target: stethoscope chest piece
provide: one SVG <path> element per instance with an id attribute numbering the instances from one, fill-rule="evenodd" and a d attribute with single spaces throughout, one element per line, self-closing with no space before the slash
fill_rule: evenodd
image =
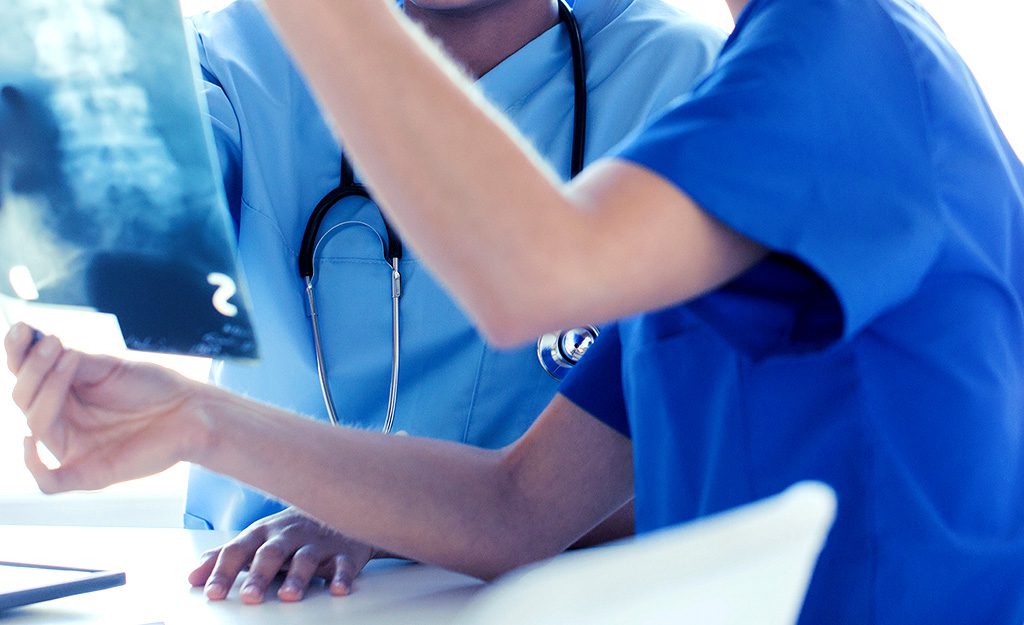
<path id="1" fill-rule="evenodd" d="M 593 326 L 585 326 L 561 332 L 545 334 L 538 339 L 537 346 L 537 353 L 541 366 L 554 378 L 560 380 L 564 378 L 572 367 L 577 364 L 599 335 L 599 330 Z"/>

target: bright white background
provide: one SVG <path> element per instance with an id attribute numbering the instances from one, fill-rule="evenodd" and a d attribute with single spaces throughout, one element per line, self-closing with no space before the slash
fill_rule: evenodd
<path id="1" fill-rule="evenodd" d="M 5 368 L 0 376 L 0 523 L 28 523 L 177 526 L 180 522 L 185 472 L 181 466 L 161 476 L 113 488 L 101 494 L 68 495 L 52 499 L 41 497 L 21 463 L 21 443 L 24 427 L 17 412 L 9 402 L 11 380 Z M 1024 3 L 1014 0 L 921 0 L 943 27 L 975 73 L 1007 135 L 1019 154 L 1024 154 L 1024 83 L 1020 65 L 1024 59 L 1024 39 L 1017 31 L 1024 22 Z M 670 0 L 681 7 L 726 29 L 731 28 L 731 19 L 722 0 Z M 226 5 L 232 0 L 182 0 L 183 10 L 189 14 Z M 186 360 L 169 362 L 200 378 L 205 374 L 205 364 Z"/>

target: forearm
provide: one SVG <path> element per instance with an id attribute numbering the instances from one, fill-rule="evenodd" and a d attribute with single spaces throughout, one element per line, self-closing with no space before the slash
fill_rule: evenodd
<path id="1" fill-rule="evenodd" d="M 556 553 L 573 537 L 558 538 L 558 524 L 533 532 L 545 520 L 538 518 L 536 498 L 524 496 L 502 453 L 432 440 L 384 436 L 376 433 L 331 427 L 209 388 L 204 395 L 202 413 L 207 433 L 191 461 L 241 480 L 285 500 L 314 517 L 356 539 L 394 553 L 488 579 L 524 563 Z"/>
<path id="2" fill-rule="evenodd" d="M 635 534 L 635 514 L 634 501 L 631 501 L 614 512 L 602 522 L 572 544 L 568 549 L 582 549 L 602 545 L 636 535 Z M 372 558 L 398 558 L 407 559 L 402 555 L 377 548 L 372 551 Z"/>

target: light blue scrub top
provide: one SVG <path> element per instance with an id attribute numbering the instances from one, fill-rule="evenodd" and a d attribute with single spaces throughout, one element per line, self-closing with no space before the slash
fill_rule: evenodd
<path id="1" fill-rule="evenodd" d="M 340 151 L 307 88 L 253 0 L 241 0 L 222 11 L 194 19 L 208 100 L 230 204 L 238 222 L 240 257 L 250 286 L 262 360 L 256 365 L 218 363 L 213 379 L 225 388 L 313 418 L 325 419 L 297 254 L 309 213 L 323 195 L 338 184 Z M 492 448 L 507 445 L 525 431 L 555 393 L 558 384 L 540 368 L 533 346 L 502 352 L 486 345 L 460 310 L 418 261 L 415 250 L 405 249 L 401 311 L 401 370 L 394 430 Z M 590 103 L 586 158 L 590 161 L 604 154 L 683 93 L 711 66 L 725 35 L 655 0 L 578 0 L 575 8 L 586 46 Z M 386 410 L 392 350 L 390 275 L 375 234 L 364 228 L 348 228 L 323 244 L 319 257 L 319 303 L 328 368 L 339 417 L 346 424 L 373 430 L 381 428 Z M 478 80 L 479 86 L 565 178 L 569 175 L 574 91 L 568 39 L 563 25 L 554 26 Z M 238 530 L 283 506 L 237 483 L 196 467 L 191 473 L 185 521 L 187 526 Z M 321 231 L 340 221 L 363 220 L 384 234 L 377 207 L 354 198 L 334 208 Z"/>
<path id="2" fill-rule="evenodd" d="M 773 250 L 763 262 L 721 288 L 689 303 L 623 320 L 606 331 L 561 388 L 564 395 L 633 440 L 637 529 L 647 531 L 700 517 L 779 492 L 799 480 L 822 480 L 838 493 L 838 515 L 813 577 L 801 619 L 803 625 L 1021 624 L 1024 611 L 1024 169 L 1000 130 L 969 70 L 928 15 L 906 0 L 752 0 L 712 72 L 689 96 L 651 125 L 619 155 L 673 182 L 716 219 Z"/>

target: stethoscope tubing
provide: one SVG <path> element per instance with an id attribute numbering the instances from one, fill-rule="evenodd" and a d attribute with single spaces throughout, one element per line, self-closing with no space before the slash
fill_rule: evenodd
<path id="1" fill-rule="evenodd" d="M 399 314 L 399 304 L 401 296 L 401 275 L 399 269 L 399 260 L 396 256 L 392 261 L 392 317 L 393 321 L 392 328 L 392 372 L 389 390 L 388 406 L 384 425 L 382 429 L 383 433 L 388 434 L 392 432 L 397 402 L 397 396 L 400 361 L 400 337 Z"/>
<path id="2" fill-rule="evenodd" d="M 305 276 L 307 306 L 313 331 L 314 347 L 319 383 L 330 422 L 334 425 L 338 425 L 339 421 L 330 388 L 326 370 L 326 359 L 324 353 L 316 298 L 315 275 Z M 399 300 L 401 296 L 401 276 L 398 264 L 400 260 L 396 257 L 391 260 L 390 266 L 392 275 L 392 342 L 393 348 L 391 384 L 389 390 L 388 410 L 383 431 L 388 434 L 392 431 L 397 397 L 397 387 L 400 347 L 400 331 L 398 321 Z M 346 221 L 334 225 L 316 241 L 312 256 L 316 257 L 321 244 L 338 230 L 348 227 L 366 227 L 375 235 L 385 251 L 387 246 L 378 232 L 370 224 L 360 221 Z"/>
<path id="3" fill-rule="evenodd" d="M 317 364 L 318 377 L 325 406 L 331 425 L 338 425 L 339 421 L 326 375 L 325 357 L 323 353 L 315 294 L 312 276 L 305 278 L 307 303 L 313 332 L 315 356 Z"/>
<path id="4" fill-rule="evenodd" d="M 589 110 L 587 80 L 586 56 L 583 45 L 582 34 L 572 9 L 565 0 L 560 0 L 559 5 L 560 20 L 565 26 L 569 38 L 573 69 L 574 91 L 574 117 L 570 171 L 570 177 L 574 178 L 582 172 L 585 162 L 585 151 L 587 136 L 587 118 Z"/>
<path id="5" fill-rule="evenodd" d="M 312 328 L 319 383 L 330 422 L 338 426 L 339 421 L 329 382 L 317 309 L 315 285 L 316 281 L 315 268 L 317 253 L 321 243 L 341 226 L 357 224 L 369 227 L 381 238 L 379 233 L 365 222 L 346 222 L 333 226 L 321 237 L 319 231 L 326 216 L 337 204 L 350 197 L 361 197 L 372 201 L 368 188 L 356 182 L 352 166 L 343 153 L 341 161 L 340 184 L 325 195 L 318 203 L 309 217 L 303 235 L 298 261 L 300 277 L 304 280 L 308 311 Z M 572 60 L 574 95 L 574 110 L 570 168 L 571 177 L 577 176 L 584 167 L 587 132 L 588 99 L 586 62 L 581 31 L 572 9 L 565 0 L 559 0 L 559 18 L 568 33 Z M 402 278 L 399 265 L 403 255 L 403 245 L 399 235 L 382 215 L 388 241 L 382 241 L 384 260 L 390 267 L 392 278 L 392 367 L 386 416 L 382 431 L 387 434 L 392 431 L 396 409 L 400 359 L 400 336 L 399 311 L 402 292 Z M 540 362 L 550 374 L 555 375 L 545 364 L 543 357 Z"/>

